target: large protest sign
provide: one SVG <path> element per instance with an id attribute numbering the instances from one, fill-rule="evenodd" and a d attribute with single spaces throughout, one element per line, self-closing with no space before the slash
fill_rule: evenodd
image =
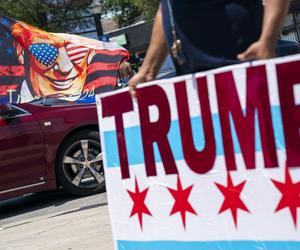
<path id="1" fill-rule="evenodd" d="M 133 100 L 127 90 L 97 96 L 97 102 L 105 169 L 108 198 L 115 248 L 121 250 L 141 249 L 146 250 L 164 249 L 247 250 L 261 249 L 268 250 L 292 250 L 300 249 L 300 111 L 300 56 L 241 64 L 198 74 L 157 81 L 139 86 L 137 100 Z"/>
<path id="2" fill-rule="evenodd" d="M 115 89 L 117 84 L 118 70 L 123 59 L 128 58 L 128 52 L 123 48 L 117 45 L 103 42 L 74 35 L 46 32 L 22 22 L 13 20 L 0 15 L 0 49 L 1 53 L 0 62 L 0 103 L 20 103 L 29 102 L 35 99 L 46 97 L 53 97 L 69 101 L 84 102 L 94 102 L 95 94 Z"/>

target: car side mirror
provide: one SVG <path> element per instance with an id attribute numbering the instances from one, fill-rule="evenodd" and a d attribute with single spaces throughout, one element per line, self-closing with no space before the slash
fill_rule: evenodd
<path id="1" fill-rule="evenodd" d="M 11 118 L 16 115 L 16 111 L 12 106 L 11 104 L 7 103 L 3 104 L 0 104 L 0 118 L 5 119 Z"/>

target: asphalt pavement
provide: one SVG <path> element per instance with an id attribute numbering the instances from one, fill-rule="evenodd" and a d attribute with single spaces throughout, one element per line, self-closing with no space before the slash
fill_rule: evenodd
<path id="1" fill-rule="evenodd" d="M 4 224 L 0 224 L 0 250 L 72 250 L 112 250 L 113 248 L 112 234 L 107 205 L 104 203 L 84 207 L 66 211 L 61 211 L 57 213 L 33 217 L 32 218 Z"/>
<path id="2" fill-rule="evenodd" d="M 60 214 L 67 211 L 82 209 L 95 206 L 102 206 L 107 204 L 107 198 L 106 193 L 102 193 L 94 195 L 83 197 L 70 196 L 61 190 L 55 190 L 53 191 L 41 192 L 39 193 L 26 195 L 11 199 L 2 201 L 0 201 L 0 225 L 16 222 L 29 219 L 35 217 L 40 217 L 44 215 L 56 214 Z"/>

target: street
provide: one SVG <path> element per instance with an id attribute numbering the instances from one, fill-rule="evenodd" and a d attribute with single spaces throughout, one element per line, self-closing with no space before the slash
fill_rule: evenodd
<path id="1" fill-rule="evenodd" d="M 107 204 L 106 193 L 85 197 L 73 197 L 66 194 L 60 190 L 56 190 L 58 191 L 45 192 L 24 196 L 4 201 L 0 201 L 0 225 L 6 224 L 32 218 L 34 217 L 69 211 L 82 210 L 91 207 L 102 206 Z"/>
<path id="2" fill-rule="evenodd" d="M 108 214 L 106 193 L 99 194 L 87 197 L 71 197 L 58 190 L 58 191 L 39 193 L 0 202 L 0 250 L 21 249 L 79 249 L 112 249 L 112 243 L 111 228 Z"/>

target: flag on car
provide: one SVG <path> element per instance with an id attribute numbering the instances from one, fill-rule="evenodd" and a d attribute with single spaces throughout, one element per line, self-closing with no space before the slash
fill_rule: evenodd
<path id="1" fill-rule="evenodd" d="M 54 97 L 68 101 L 85 102 L 94 102 L 94 98 L 95 94 L 114 89 L 117 85 L 118 71 L 122 61 L 128 59 L 128 51 L 120 46 L 70 34 L 56 33 L 51 33 L 44 31 L 20 21 L 16 21 L 0 15 L 0 48 L 1 52 L 0 63 L 0 103 L 23 103 L 28 102 L 45 97 Z"/>

